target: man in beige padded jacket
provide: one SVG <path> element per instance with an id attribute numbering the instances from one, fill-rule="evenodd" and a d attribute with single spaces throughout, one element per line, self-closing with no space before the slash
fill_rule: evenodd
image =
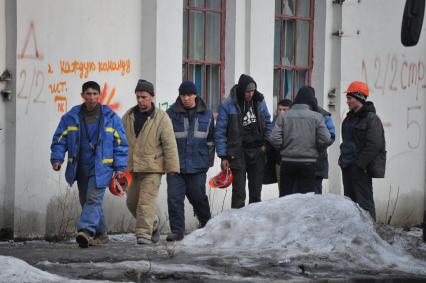
<path id="1" fill-rule="evenodd" d="M 156 215 L 156 200 L 158 193 L 162 174 L 166 173 L 171 175 L 179 173 L 179 160 L 177 146 L 172 124 L 167 114 L 163 110 L 156 108 L 153 102 L 154 96 L 154 88 L 152 83 L 144 80 L 139 80 L 135 90 L 137 105 L 128 110 L 122 119 L 126 132 L 126 137 L 129 143 L 128 162 L 127 170 L 133 174 L 133 182 L 127 194 L 127 205 L 129 210 L 136 219 L 136 227 L 135 231 L 138 244 L 148 244 L 158 242 L 160 236 L 158 218 Z"/>

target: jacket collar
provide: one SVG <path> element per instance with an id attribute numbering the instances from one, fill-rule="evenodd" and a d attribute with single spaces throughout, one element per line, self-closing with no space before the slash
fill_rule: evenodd
<path id="1" fill-rule="evenodd" d="M 155 114 L 156 110 L 155 105 L 156 104 L 152 103 L 152 112 L 149 117 L 152 118 Z M 135 111 L 139 111 L 138 106 L 139 105 L 136 105 L 131 109 L 131 113 L 134 113 Z"/>
<path id="2" fill-rule="evenodd" d="M 369 112 L 377 113 L 374 105 L 373 102 L 369 101 L 367 101 L 361 108 L 358 112 L 350 111 L 348 112 L 347 116 L 352 117 L 363 117 L 367 116 Z"/>
<path id="3" fill-rule="evenodd" d="M 196 105 L 195 110 L 197 113 L 201 113 L 206 111 L 207 109 L 207 107 L 204 101 L 198 96 L 196 98 Z M 177 113 L 187 112 L 183 105 L 179 97 L 178 97 L 175 102 L 173 106 L 173 111 Z"/>
<path id="4" fill-rule="evenodd" d="M 79 115 L 80 112 L 83 104 L 81 104 L 73 107 L 72 108 L 68 113 L 78 124 L 80 120 Z M 100 110 L 103 116 L 111 112 L 111 109 L 108 107 L 102 104 L 98 104 L 100 105 Z"/>
<path id="5" fill-rule="evenodd" d="M 324 116 L 331 116 L 331 113 L 327 111 L 323 108 L 319 106 L 318 107 L 319 113 L 323 115 Z"/>
<path id="6" fill-rule="evenodd" d="M 294 104 L 291 108 L 290 110 L 295 109 L 311 110 L 309 105 L 305 104 Z"/>

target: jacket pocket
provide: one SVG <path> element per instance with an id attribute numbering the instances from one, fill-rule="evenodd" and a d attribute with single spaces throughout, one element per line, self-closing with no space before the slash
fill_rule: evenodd
<path id="1" fill-rule="evenodd" d="M 351 142 L 345 142 L 347 143 L 342 143 L 340 146 L 341 154 L 339 160 L 339 165 L 344 168 L 348 167 L 350 165 L 357 160 L 357 148 L 355 143 Z"/>
<path id="2" fill-rule="evenodd" d="M 353 136 L 356 143 L 360 145 L 360 147 L 364 147 L 365 142 L 366 138 L 367 128 L 367 124 L 365 121 L 354 126 L 353 132 Z"/>
<path id="3" fill-rule="evenodd" d="M 195 151 L 192 157 L 187 157 L 192 161 L 193 167 L 192 169 L 197 170 L 195 171 L 207 169 L 209 164 L 209 154 L 207 150 L 197 149 L 199 150 Z M 186 169 L 190 169 L 191 171 L 191 167 Z"/>
<path id="4" fill-rule="evenodd" d="M 384 178 L 385 176 L 386 162 L 386 157 L 387 153 L 384 149 L 384 151 L 382 151 L 368 164 L 367 169 L 367 174 L 372 178 Z"/>

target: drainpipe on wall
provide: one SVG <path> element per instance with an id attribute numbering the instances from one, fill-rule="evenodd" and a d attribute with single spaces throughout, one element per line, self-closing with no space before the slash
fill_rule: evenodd
<path id="1" fill-rule="evenodd" d="M 423 229 L 423 242 L 426 242 L 426 210 L 424 210 L 423 221 L 422 225 Z"/>

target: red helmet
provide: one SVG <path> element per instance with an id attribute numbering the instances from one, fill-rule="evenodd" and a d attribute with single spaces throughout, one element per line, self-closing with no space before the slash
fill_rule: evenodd
<path id="1" fill-rule="evenodd" d="M 113 176 L 109 184 L 109 189 L 112 194 L 120 197 L 127 193 L 128 189 L 131 185 L 132 181 L 132 177 L 131 173 L 127 172 L 124 172 L 124 176 L 120 178 L 116 177 L 118 176 Z"/>
<path id="2" fill-rule="evenodd" d="M 232 172 L 230 168 L 226 169 L 228 170 L 222 170 L 219 174 L 215 176 L 210 179 L 209 184 L 211 188 L 226 188 L 232 184 L 233 177 Z"/>

